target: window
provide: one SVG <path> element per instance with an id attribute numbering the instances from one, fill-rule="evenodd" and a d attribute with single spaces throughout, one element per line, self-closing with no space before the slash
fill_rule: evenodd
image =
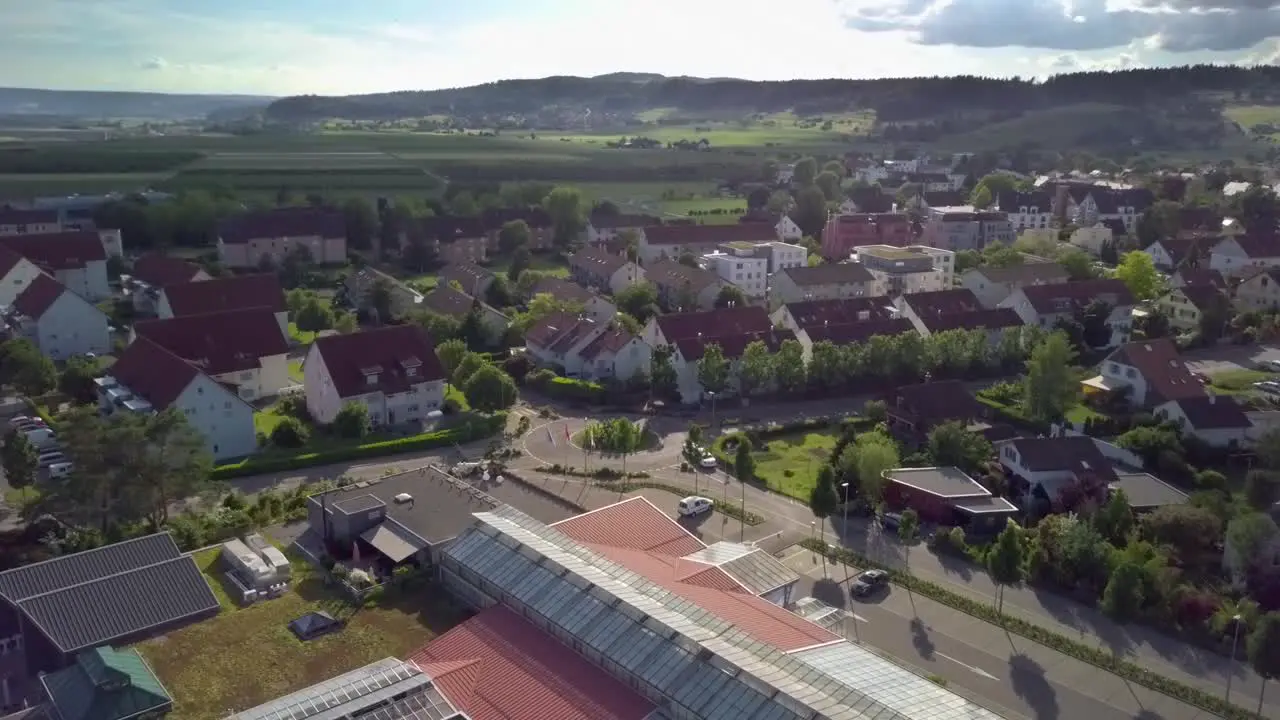
<path id="1" fill-rule="evenodd" d="M 1131 379 L 1136 378 L 1137 374 L 1134 368 L 1131 367 L 1126 369 L 1125 376 Z"/>
<path id="2" fill-rule="evenodd" d="M 245 372 L 240 373 L 239 379 L 243 381 L 248 381 L 252 379 L 253 375 L 253 371 L 245 371 Z"/>

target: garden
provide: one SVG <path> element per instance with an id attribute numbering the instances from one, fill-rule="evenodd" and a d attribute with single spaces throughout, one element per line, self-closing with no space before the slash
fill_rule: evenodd
<path id="1" fill-rule="evenodd" d="M 657 435 L 647 428 L 647 423 L 640 421 L 632 421 L 625 418 L 615 418 L 610 420 L 589 422 L 586 427 L 572 438 L 573 442 L 586 450 L 595 452 L 620 455 L 627 455 L 656 447 L 660 441 Z"/>

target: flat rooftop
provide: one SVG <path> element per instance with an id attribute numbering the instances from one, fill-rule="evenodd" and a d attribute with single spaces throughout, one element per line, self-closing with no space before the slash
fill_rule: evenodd
<path id="1" fill-rule="evenodd" d="M 933 467 L 931 468 L 902 468 L 887 471 L 886 478 L 894 482 L 909 486 L 943 498 L 979 498 L 991 496 L 989 491 L 956 467 Z"/>
<path id="2" fill-rule="evenodd" d="M 1130 506 L 1136 509 L 1151 509 L 1169 505 L 1187 504 L 1189 498 L 1187 494 L 1154 476 L 1149 473 L 1117 473 L 1117 480 L 1108 485 L 1111 490 L 1123 490 Z"/>
<path id="3" fill-rule="evenodd" d="M 872 246 L 862 246 L 854 248 L 854 251 L 859 254 L 864 254 L 888 260 L 902 260 L 923 257 L 928 257 L 928 253 L 914 247 Z"/>
<path id="4" fill-rule="evenodd" d="M 310 501 L 320 503 L 322 495 L 332 510 L 351 514 L 373 510 L 380 504 L 387 506 L 387 516 L 433 545 L 453 538 L 473 523 L 473 513 L 490 511 L 501 504 L 496 498 L 444 473 L 428 467 L 354 484 L 311 496 Z M 401 503 L 394 499 L 401 494 L 408 494 L 413 500 Z"/>

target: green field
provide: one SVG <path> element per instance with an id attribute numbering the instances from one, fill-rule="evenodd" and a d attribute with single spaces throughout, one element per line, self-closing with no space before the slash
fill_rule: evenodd
<path id="1" fill-rule="evenodd" d="M 767 484 L 770 489 L 806 502 L 815 483 L 818 471 L 828 459 L 837 439 L 834 433 L 809 431 L 780 437 L 769 441 L 764 450 L 753 453 L 756 464 L 756 477 Z"/>
<path id="2" fill-rule="evenodd" d="M 130 192 L 158 188 L 172 177 L 173 173 L 51 173 L 47 174 L 0 174 L 0 198 L 15 196 L 23 197 L 28 196 L 74 194 L 95 194 L 115 191 Z"/>

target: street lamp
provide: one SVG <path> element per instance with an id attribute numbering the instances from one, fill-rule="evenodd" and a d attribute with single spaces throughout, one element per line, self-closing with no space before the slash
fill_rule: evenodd
<path id="1" fill-rule="evenodd" d="M 1235 662 L 1239 637 L 1243 619 L 1241 614 L 1234 614 L 1231 619 L 1233 623 L 1233 638 L 1230 657 L 1233 663 Z M 1224 702 L 1229 704 L 1233 674 L 1229 672 L 1227 680 Z"/>
<path id="2" fill-rule="evenodd" d="M 714 391 L 707 391 L 706 395 L 710 397 L 712 409 L 711 422 L 711 430 L 714 432 L 716 428 L 716 403 L 717 393 Z"/>
<path id="3" fill-rule="evenodd" d="M 839 485 L 843 490 L 843 516 L 842 529 L 847 533 L 848 523 L 849 497 L 851 489 L 849 482 L 844 482 Z"/>

